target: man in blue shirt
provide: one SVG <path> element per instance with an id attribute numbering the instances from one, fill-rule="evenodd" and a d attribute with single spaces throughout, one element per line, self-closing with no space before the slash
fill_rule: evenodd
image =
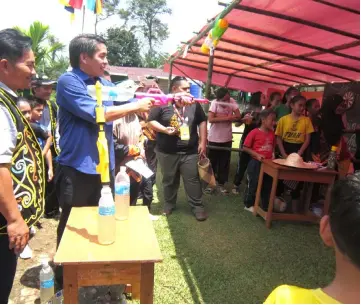
<path id="1" fill-rule="evenodd" d="M 114 86 L 112 83 L 102 78 L 107 64 L 107 48 L 102 37 L 90 34 L 84 34 L 76 37 L 70 42 L 69 49 L 70 64 L 73 69 L 59 77 L 56 98 L 59 108 L 58 114 L 60 141 L 60 154 L 58 158 L 59 165 L 55 175 L 56 191 L 62 211 L 57 232 L 57 244 L 59 244 L 72 207 L 89 206 L 97 206 L 100 197 L 101 185 L 100 176 L 95 169 L 99 159 L 96 143 L 98 138 L 98 127 L 95 116 L 96 101 L 87 93 L 87 85 L 94 85 L 98 80 L 104 86 Z M 109 149 L 110 167 L 112 179 L 114 170 L 114 148 L 112 134 L 112 121 L 131 113 L 148 111 L 151 107 L 152 99 L 143 99 L 136 102 L 120 106 L 114 106 L 112 101 L 102 101 L 105 108 L 105 131 Z"/>

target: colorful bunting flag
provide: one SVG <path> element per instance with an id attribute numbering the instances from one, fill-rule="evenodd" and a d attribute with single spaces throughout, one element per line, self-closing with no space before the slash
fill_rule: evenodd
<path id="1" fill-rule="evenodd" d="M 82 9 L 83 4 L 83 0 L 70 0 L 69 3 L 69 5 L 75 9 Z"/>
<path id="2" fill-rule="evenodd" d="M 94 10 L 95 14 L 101 14 L 102 12 L 102 0 L 96 0 L 95 11 Z"/>
<path id="3" fill-rule="evenodd" d="M 87 0 L 87 4 L 86 5 L 89 10 L 93 12 L 95 12 L 96 4 L 96 0 Z"/>

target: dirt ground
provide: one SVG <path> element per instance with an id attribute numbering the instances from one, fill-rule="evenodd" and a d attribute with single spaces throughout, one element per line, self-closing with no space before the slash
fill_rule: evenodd
<path id="1" fill-rule="evenodd" d="M 51 219 L 42 219 L 36 229 L 36 234 L 30 240 L 29 245 L 33 252 L 33 258 L 25 260 L 19 258 L 18 263 L 17 270 L 9 302 L 11 304 L 40 304 L 39 275 L 41 267 L 40 260 L 41 256 L 48 255 L 50 261 L 52 261 L 56 251 L 56 231 L 58 221 Z M 101 287 L 95 287 L 81 288 L 79 291 L 79 303 L 86 304 L 113 304 L 126 303 L 121 286 Z"/>

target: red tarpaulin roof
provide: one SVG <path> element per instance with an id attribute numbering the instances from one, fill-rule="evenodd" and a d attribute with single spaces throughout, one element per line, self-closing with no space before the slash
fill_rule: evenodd
<path id="1" fill-rule="evenodd" d="M 296 85 L 324 84 L 328 82 L 338 82 L 359 81 L 360 50 L 359 46 L 360 32 L 360 0 L 243 0 L 238 3 L 225 18 L 229 23 L 229 27 L 215 50 L 212 84 L 251 92 L 259 90 L 265 91 L 269 88 L 285 89 L 289 86 Z M 205 38 L 205 35 L 188 50 L 187 56 L 183 59 L 183 52 L 173 54 L 173 73 L 184 75 L 191 78 L 206 81 L 209 56 L 202 53 L 200 48 Z M 168 63 L 163 70 L 169 72 L 170 67 Z M 187 42 L 193 42 L 196 36 Z M 206 25 L 201 31 L 206 30 Z"/>

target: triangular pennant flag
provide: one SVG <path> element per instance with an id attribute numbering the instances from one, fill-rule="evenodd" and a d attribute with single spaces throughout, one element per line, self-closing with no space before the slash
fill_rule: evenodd
<path id="1" fill-rule="evenodd" d="M 95 13 L 96 14 L 101 14 L 102 12 L 102 0 L 96 0 Z"/>
<path id="2" fill-rule="evenodd" d="M 73 22 L 75 18 L 75 15 L 74 8 L 70 6 L 66 6 L 64 7 L 66 11 L 67 11 L 71 14 L 70 17 L 70 21 Z"/>
<path id="3" fill-rule="evenodd" d="M 95 12 L 96 4 L 96 0 L 87 0 L 87 1 L 86 5 L 89 10 L 93 12 Z"/>
<path id="4" fill-rule="evenodd" d="M 69 0 L 59 0 L 60 4 L 64 5 L 65 6 L 69 6 Z"/>
<path id="5" fill-rule="evenodd" d="M 70 0 L 69 3 L 69 5 L 73 7 L 75 9 L 81 9 L 83 5 L 83 0 Z"/>

